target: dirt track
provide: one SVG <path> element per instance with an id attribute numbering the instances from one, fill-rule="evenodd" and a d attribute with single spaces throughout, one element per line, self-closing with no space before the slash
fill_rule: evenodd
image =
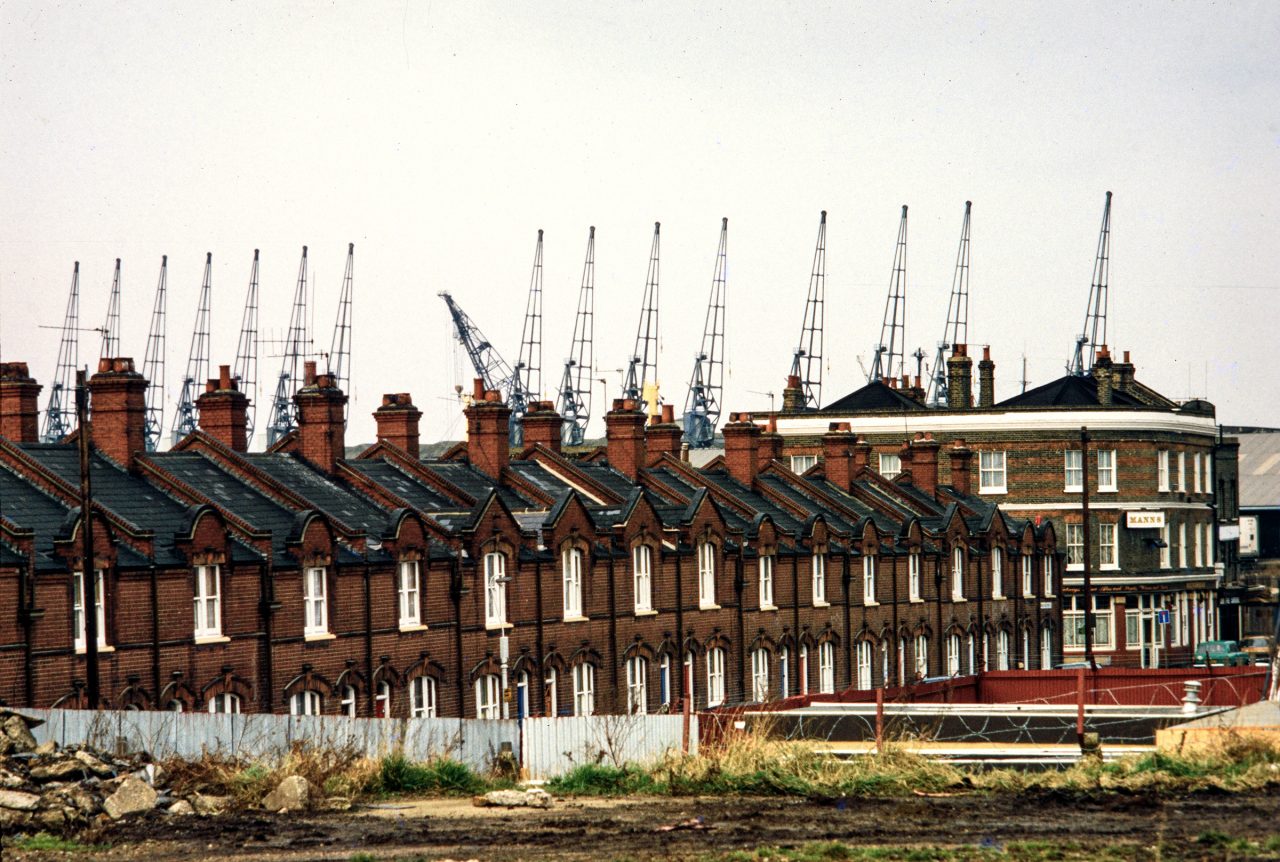
<path id="1" fill-rule="evenodd" d="M 360 851 L 378 859 L 616 859 L 681 858 L 768 845 L 792 846 L 819 840 L 839 840 L 851 844 L 1002 844 L 1013 841 L 1069 841 L 1097 847 L 1131 844 L 1134 859 L 1215 859 L 1193 840 L 1209 830 L 1260 841 L 1280 832 L 1280 796 L 1201 795 L 1173 800 L 1118 796 L 1094 802 L 1048 796 L 996 798 L 965 797 L 868 800 L 826 803 L 777 799 L 663 799 L 619 802 L 598 800 L 566 801 L 547 811 L 475 809 L 467 801 L 437 800 L 395 802 L 342 814 L 279 817 L 255 814 L 216 819 L 165 819 L 163 815 L 112 826 L 91 840 L 112 846 L 90 858 L 108 860 L 235 858 L 249 860 L 347 860 Z M 657 828 L 701 816 L 706 828 L 658 832 Z M 19 854 L 5 847 L 3 859 L 50 858 L 52 854 Z"/>

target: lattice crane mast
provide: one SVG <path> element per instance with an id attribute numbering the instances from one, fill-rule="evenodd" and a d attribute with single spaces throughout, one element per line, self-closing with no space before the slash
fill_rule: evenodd
<path id="1" fill-rule="evenodd" d="M 722 224 L 700 351 L 695 358 L 683 418 L 685 438 L 691 448 L 705 448 L 712 445 L 721 409 L 721 399 L 723 391 L 726 283 L 727 267 L 727 217 L 722 219 Z"/>
<path id="2" fill-rule="evenodd" d="M 455 336 L 462 345 L 470 360 L 476 375 L 483 380 L 485 389 L 499 392 L 506 396 L 510 391 L 514 375 L 510 366 L 472 320 L 456 303 L 449 292 L 443 291 L 437 294 L 445 301 L 454 324 Z"/>
<path id="3" fill-rule="evenodd" d="M 562 417 L 562 444 L 570 446 L 583 445 L 591 411 L 591 393 L 593 358 L 594 288 L 594 248 L 595 226 L 589 228 L 589 235 L 577 308 L 570 357 L 564 361 L 564 371 L 559 391 L 558 411 Z"/>
<path id="4" fill-rule="evenodd" d="M 513 445 L 521 445 L 523 441 L 522 421 L 530 402 L 537 399 L 541 391 L 542 315 L 543 229 L 538 229 L 537 238 L 523 325 L 520 352 L 506 397 L 507 403 L 511 410 L 510 425 L 510 440 Z"/>
<path id="5" fill-rule="evenodd" d="M 659 325 L 659 283 L 660 223 L 655 222 L 644 294 L 634 350 L 628 364 L 623 390 L 623 397 L 638 402 L 644 401 L 651 416 L 660 410 L 661 400 L 657 372 Z"/>
<path id="6" fill-rule="evenodd" d="M 292 400 L 301 383 L 301 367 L 305 359 L 307 336 L 307 247 L 303 245 L 289 327 L 286 336 L 281 370 L 277 378 L 267 430 L 268 447 L 273 445 L 296 428 L 297 424 L 296 406 Z"/>
<path id="7" fill-rule="evenodd" d="M 76 414 L 74 401 L 72 397 L 75 373 L 79 364 L 78 345 L 79 261 L 74 264 L 72 282 L 62 328 L 55 376 L 50 388 L 41 440 L 48 443 L 58 442 L 72 431 Z"/>
<path id="8" fill-rule="evenodd" d="M 1107 343 L 1107 312 L 1109 287 L 1110 219 L 1112 192 L 1107 191 L 1083 330 L 1076 340 L 1073 355 L 1067 366 L 1069 374 L 1084 375 L 1092 369 L 1097 348 Z"/>
<path id="9" fill-rule="evenodd" d="M 121 259 L 117 258 L 115 262 L 115 266 L 106 320 L 102 331 L 101 358 L 114 358 L 120 356 L 120 312 L 121 290 Z"/>
<path id="10" fill-rule="evenodd" d="M 246 414 L 246 441 L 252 443 L 255 424 L 257 402 L 259 339 L 258 309 L 259 279 L 259 250 L 255 248 L 242 318 L 242 324 L 238 341 L 233 375 L 238 380 L 239 389 L 248 399 L 248 408 Z"/>
<path id="11" fill-rule="evenodd" d="M 807 409 L 819 409 L 821 398 L 825 301 L 825 266 L 827 213 L 824 209 L 820 216 L 820 221 L 811 270 L 810 284 L 806 301 L 799 344 L 794 354 L 791 375 L 799 379 Z"/>
<path id="12" fill-rule="evenodd" d="M 143 374 L 148 382 L 145 405 L 144 433 L 146 451 L 155 451 L 160 443 L 164 424 L 167 283 L 167 255 L 163 255 L 157 284 L 143 365 Z"/>
<path id="13" fill-rule="evenodd" d="M 868 382 L 879 381 L 884 378 L 897 379 L 905 372 L 904 359 L 906 311 L 907 219 L 908 207 L 903 205 L 889 291 L 887 298 L 880 339 L 876 346 Z"/>
<path id="14" fill-rule="evenodd" d="M 175 444 L 194 431 L 198 425 L 198 412 L 195 402 L 209 373 L 211 285 L 211 251 L 206 255 L 206 262 L 186 372 L 183 378 L 172 431 L 172 439 Z"/>
<path id="15" fill-rule="evenodd" d="M 946 373 L 946 351 L 952 350 L 956 344 L 968 344 L 967 321 L 969 294 L 970 229 L 971 201 L 966 201 L 961 234 L 943 338 L 938 343 L 930 379 L 927 403 L 934 407 L 944 407 L 948 402 L 948 387 Z"/>
<path id="16" fill-rule="evenodd" d="M 352 330 L 353 269 L 354 243 L 349 243 L 348 252 L 338 310 L 329 357 L 329 367 L 339 388 L 350 395 L 349 387 L 351 366 Z M 344 411 L 344 425 L 350 408 L 349 399 Z"/>

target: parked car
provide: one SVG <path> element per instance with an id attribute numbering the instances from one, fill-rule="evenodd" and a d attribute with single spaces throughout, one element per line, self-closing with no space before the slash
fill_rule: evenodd
<path id="1" fill-rule="evenodd" d="M 1251 664 L 1260 665 L 1269 665 L 1274 651 L 1274 638 L 1270 636 L 1251 636 L 1245 638 L 1241 643 L 1240 648 L 1249 658 Z"/>
<path id="2" fill-rule="evenodd" d="M 1215 640 L 1201 642 L 1194 653 L 1193 666 L 1202 667 L 1207 665 L 1234 666 L 1247 666 L 1250 662 L 1250 656 L 1241 650 L 1238 642 L 1233 640 Z"/>

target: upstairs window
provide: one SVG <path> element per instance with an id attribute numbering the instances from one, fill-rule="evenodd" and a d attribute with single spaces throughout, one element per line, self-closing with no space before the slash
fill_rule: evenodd
<path id="1" fill-rule="evenodd" d="M 1021 560 L 1022 574 L 1022 592 L 1024 597 L 1032 597 L 1034 594 L 1034 557 L 1029 553 L 1023 555 Z"/>
<path id="2" fill-rule="evenodd" d="M 1179 568 L 1187 568 L 1188 564 L 1187 537 L 1187 532 L 1186 521 L 1179 523 L 1178 543 L 1179 557 Z"/>
<path id="3" fill-rule="evenodd" d="M 419 625 L 421 620 L 419 593 L 419 580 L 420 570 L 418 561 L 405 560 L 399 563 L 399 624 L 401 628 L 415 627 Z"/>
<path id="4" fill-rule="evenodd" d="M 327 570 L 323 567 L 311 567 L 304 570 L 304 636 L 328 634 L 327 613 Z"/>
<path id="5" fill-rule="evenodd" d="M 1116 450 L 1098 450 L 1096 454 L 1097 462 L 1097 483 L 1099 492 L 1111 492 L 1117 490 L 1116 462 Z"/>
<path id="6" fill-rule="evenodd" d="M 634 608 L 637 613 L 646 612 L 652 610 L 652 571 L 653 549 L 647 545 L 637 545 L 633 550 L 634 600 Z"/>
<path id="7" fill-rule="evenodd" d="M 1099 569 L 1119 569 L 1118 557 L 1117 532 L 1116 524 L 1105 524 L 1099 524 Z"/>
<path id="8" fill-rule="evenodd" d="M 1206 453 L 1204 457 L 1204 489 L 1206 493 L 1212 494 L 1214 487 L 1212 476 L 1213 471 L 1212 467 L 1213 463 L 1213 457 L 1211 453 Z"/>
<path id="9" fill-rule="evenodd" d="M 1006 470 L 1006 453 L 1002 451 L 980 451 L 979 456 L 979 493 L 987 493 L 1002 494 L 1007 493 Z"/>
<path id="10" fill-rule="evenodd" d="M 901 473 L 901 460 L 899 454 L 881 453 L 879 457 L 880 474 L 886 479 L 892 479 Z"/>
<path id="11" fill-rule="evenodd" d="M 786 647 L 782 647 L 779 651 L 778 655 L 779 675 L 779 697 L 785 699 L 790 695 L 790 684 L 791 654 L 790 649 Z"/>
<path id="12" fill-rule="evenodd" d="M 774 607 L 774 563 L 775 557 L 771 555 L 760 555 L 758 562 L 758 572 L 759 576 L 758 591 L 759 604 L 762 609 Z"/>
<path id="13" fill-rule="evenodd" d="M 913 550 L 908 557 L 909 593 L 909 599 L 912 601 L 921 601 L 920 556 L 919 552 Z"/>
<path id="14" fill-rule="evenodd" d="M 712 543 L 703 541 L 698 546 L 699 582 L 699 599 L 700 607 L 705 608 L 715 607 L 716 548 Z"/>
<path id="15" fill-rule="evenodd" d="M 821 607 L 827 603 L 827 558 L 825 554 L 813 554 L 813 603 L 815 607 Z"/>
<path id="16" fill-rule="evenodd" d="M 564 620 L 577 619 L 583 617 L 582 594 L 582 567 L 583 555 L 581 550 L 574 548 L 566 548 L 562 553 L 563 599 Z"/>
<path id="17" fill-rule="evenodd" d="M 1200 524 L 1193 524 L 1194 553 L 1194 567 L 1200 567 L 1203 565 L 1203 555 L 1202 530 Z"/>
<path id="18" fill-rule="evenodd" d="M 953 548 L 952 553 L 951 592 L 953 600 L 963 599 L 964 595 L 964 583 L 965 551 L 963 547 L 958 546 Z"/>
<path id="19" fill-rule="evenodd" d="M 84 607 L 84 580 L 82 572 L 77 571 L 73 575 L 74 598 L 73 602 L 74 646 L 77 651 L 84 651 L 87 647 L 86 623 Z M 107 645 L 105 627 L 104 588 L 104 570 L 95 570 L 95 578 L 94 601 L 97 645 L 100 649 Z"/>
<path id="20" fill-rule="evenodd" d="M 992 598 L 997 599 L 1004 597 L 1003 590 L 1003 560 L 1004 554 L 1003 549 L 997 546 L 992 549 L 991 565 L 992 581 Z"/>
<path id="21" fill-rule="evenodd" d="M 507 621 L 506 604 L 506 594 L 505 555 L 497 552 L 490 552 L 484 556 L 485 608 L 486 625 L 491 627 L 505 625 Z"/>
<path id="22" fill-rule="evenodd" d="M 797 474 L 802 474 L 814 466 L 817 461 L 817 455 L 792 455 L 790 461 L 792 471 Z"/>
<path id="23" fill-rule="evenodd" d="M 1162 492 L 1166 492 L 1170 490 L 1170 471 L 1169 450 L 1159 450 L 1157 453 L 1157 491 Z"/>
<path id="24" fill-rule="evenodd" d="M 1064 454 L 1064 492 L 1080 492 L 1083 487 L 1083 454 L 1081 450 L 1066 450 Z"/>
<path id="25" fill-rule="evenodd" d="M 1044 594 L 1046 597 L 1054 595 L 1054 558 L 1052 553 L 1046 553 L 1042 561 Z"/>
<path id="26" fill-rule="evenodd" d="M 1172 539 L 1171 524 L 1167 522 L 1161 528 L 1160 540 L 1161 546 L 1159 549 L 1159 564 L 1161 569 L 1168 569 L 1172 567 L 1171 545 Z"/>
<path id="27" fill-rule="evenodd" d="M 1179 451 L 1177 461 L 1177 492 L 1186 492 L 1186 452 Z"/>
<path id="28" fill-rule="evenodd" d="M 864 604 L 872 605 L 876 603 L 876 576 L 877 562 L 876 557 L 867 554 L 863 559 L 864 589 Z"/>
<path id="29" fill-rule="evenodd" d="M 194 567 L 195 587 L 193 598 L 194 610 L 194 637 L 199 638 L 213 638 L 221 636 L 220 573 L 220 567 L 216 565 L 202 565 Z"/>
<path id="30" fill-rule="evenodd" d="M 1202 493 L 1202 454 L 1197 452 L 1193 457 L 1193 493 Z"/>
<path id="31" fill-rule="evenodd" d="M 1069 570 L 1083 569 L 1084 561 L 1084 542 L 1083 525 L 1076 523 L 1065 524 L 1066 531 L 1067 566 Z"/>

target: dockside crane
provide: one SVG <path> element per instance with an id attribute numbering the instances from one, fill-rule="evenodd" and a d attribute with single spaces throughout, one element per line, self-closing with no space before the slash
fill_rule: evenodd
<path id="1" fill-rule="evenodd" d="M 249 399 L 246 414 L 246 441 L 252 445 L 255 422 L 257 401 L 259 338 L 258 322 L 259 260 L 259 249 L 255 249 L 242 317 L 242 322 L 233 372 L 240 390 Z"/>
<path id="2" fill-rule="evenodd" d="M 823 210 L 821 214 L 800 338 L 793 360 L 791 375 L 799 379 L 804 396 L 806 409 L 819 409 L 821 398 L 825 301 L 825 265 L 827 212 Z"/>
<path id="3" fill-rule="evenodd" d="M 79 364 L 78 341 L 79 261 L 75 261 L 72 282 L 62 328 L 55 376 L 51 385 L 41 437 L 41 442 L 56 443 L 72 431 L 76 412 L 72 396 L 75 372 Z"/>
<path id="4" fill-rule="evenodd" d="M 167 286 L 167 255 L 163 255 L 157 284 L 143 365 L 143 374 L 148 382 L 145 404 L 144 437 L 146 450 L 150 452 L 156 451 L 163 433 L 164 419 Z"/>
<path id="5" fill-rule="evenodd" d="M 297 424 L 296 408 L 293 397 L 300 385 L 300 368 L 305 358 L 307 334 L 307 247 L 303 245 L 289 327 L 286 337 L 281 370 L 277 378 L 267 429 L 268 446 L 273 445 L 296 428 Z"/>
<path id="6" fill-rule="evenodd" d="M 684 436 L 691 448 L 705 448 L 712 445 L 721 411 L 724 371 L 727 256 L 727 217 L 722 219 L 722 224 L 700 351 L 695 357 L 683 418 Z"/>
<path id="7" fill-rule="evenodd" d="M 198 428 L 198 412 L 195 402 L 209 373 L 211 282 L 211 265 L 212 255 L 210 251 L 206 257 L 206 262 L 186 372 L 183 378 L 172 430 L 172 439 L 175 444 Z"/>
<path id="8" fill-rule="evenodd" d="M 879 381 L 885 378 L 899 379 L 905 371 L 904 360 L 906 309 L 907 221 L 908 207 L 903 204 L 891 278 L 879 342 L 875 346 L 871 370 L 867 382 Z"/>
<path id="9" fill-rule="evenodd" d="M 121 259 L 116 258 L 115 265 L 107 315 L 102 334 L 101 358 L 114 358 L 120 356 L 120 311 L 121 289 Z"/>
<path id="10" fill-rule="evenodd" d="M 628 362 L 622 396 L 638 403 L 644 400 L 649 415 L 656 415 L 660 408 L 661 399 L 657 371 L 659 326 L 659 283 L 660 223 L 655 222 L 644 294 L 634 350 Z"/>
<path id="11" fill-rule="evenodd" d="M 969 293 L 970 229 L 971 201 L 966 201 L 961 234 L 943 338 L 938 343 L 930 378 L 927 402 L 931 407 L 945 407 L 948 402 L 948 393 L 946 371 L 946 351 L 952 350 L 958 344 L 968 344 L 967 320 Z"/>
<path id="12" fill-rule="evenodd" d="M 1067 365 L 1068 373 L 1079 376 L 1090 372 L 1093 366 L 1096 350 L 1107 343 L 1107 312 L 1109 287 L 1110 219 L 1112 192 L 1107 190 L 1083 331 L 1076 338 L 1073 354 Z"/>
<path id="13" fill-rule="evenodd" d="M 521 445 L 523 441 L 522 421 L 530 402 L 537 399 L 541 392 L 542 317 L 543 229 L 538 229 L 522 332 L 520 352 L 507 396 L 507 402 L 511 411 L 510 440 L 513 445 Z"/>
<path id="14" fill-rule="evenodd" d="M 593 357 L 594 294 L 594 250 L 595 226 L 590 227 L 577 308 L 570 357 L 564 361 L 564 371 L 559 391 L 558 410 L 563 420 L 561 440 L 564 445 L 579 446 L 583 444 L 591 412 L 591 393 Z"/>
<path id="15" fill-rule="evenodd" d="M 349 388 L 351 365 L 352 331 L 352 307 L 354 243 L 349 243 L 348 252 L 338 310 L 329 357 L 329 368 L 340 390 L 350 394 Z M 344 411 L 344 426 L 350 407 L 349 399 Z"/>

